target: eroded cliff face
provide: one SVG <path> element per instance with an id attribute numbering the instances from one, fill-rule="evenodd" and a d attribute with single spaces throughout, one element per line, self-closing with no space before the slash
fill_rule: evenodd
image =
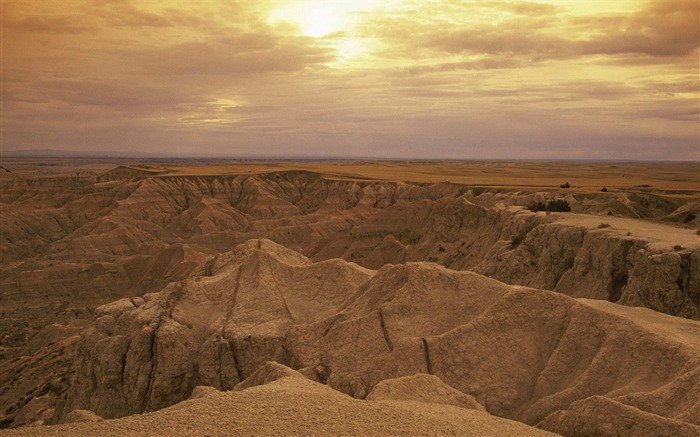
<path id="1" fill-rule="evenodd" d="M 104 314 L 95 308 L 119 298 L 133 318 L 143 305 L 140 298 L 191 278 L 204 278 L 216 272 L 233 247 L 252 238 L 266 237 L 317 262 L 341 258 L 378 271 L 385 265 L 428 261 L 456 270 L 471 270 L 507 283 L 546 289 L 573 296 L 600 299 L 692 319 L 700 318 L 700 239 L 689 228 L 677 244 L 656 245 L 641 232 L 616 232 L 597 226 L 613 219 L 596 215 L 594 226 L 561 221 L 562 214 L 531 213 L 520 206 L 566 195 L 575 212 L 595 211 L 602 195 L 607 205 L 626 204 L 614 213 L 628 216 L 643 215 L 643 202 L 653 206 L 654 195 L 632 199 L 613 193 L 578 198 L 573 194 L 508 192 L 455 185 L 328 179 L 310 172 L 285 172 L 256 175 L 220 176 L 166 176 L 134 174 L 120 170 L 98 178 L 2 179 L 0 226 L 1 245 L 0 322 L 0 404 L 6 405 L 4 423 L 11 423 L 32 398 L 48 395 L 47 409 L 51 409 L 68 387 L 65 379 L 76 342 L 59 347 L 39 335 L 45 327 L 58 322 L 67 339 L 98 318 L 93 335 L 113 334 L 111 329 L 123 330 L 118 314 Z M 278 321 L 266 326 L 265 340 L 248 345 L 245 332 L 229 327 L 224 330 L 233 342 L 216 337 L 187 339 L 194 344 L 207 344 L 196 364 L 175 364 L 185 380 L 200 380 L 221 388 L 230 387 L 264 359 L 292 362 L 282 333 L 291 322 Z M 188 337 L 169 321 L 162 326 L 147 318 L 135 339 L 125 333 L 113 343 L 124 351 L 133 350 L 128 372 L 118 365 L 113 371 L 126 371 L 128 391 L 119 388 L 121 411 L 132 411 L 135 406 L 158 408 L 164 403 L 157 396 L 172 380 L 143 387 L 139 381 L 154 381 L 149 361 L 160 352 L 179 347 L 168 338 Z M 680 207 L 673 200 L 659 209 L 678 222 L 697 208 L 696 201 Z M 361 390 L 346 378 L 337 386 L 357 395 L 372 385 L 363 381 Z M 322 366 L 305 371 L 322 379 L 333 379 Z M 80 357 L 97 357 L 103 349 L 80 350 Z M 285 281 L 260 285 L 260 293 L 275 287 L 286 287 Z M 44 376 L 54 371 L 63 376 L 47 386 Z M 422 342 L 410 346 L 419 351 L 428 349 Z M 233 355 L 249 357 L 234 365 Z M 115 384 L 107 376 L 103 387 Z M 309 347 L 314 355 L 322 348 Z M 306 355 L 298 351 L 295 360 Z"/>
<path id="2" fill-rule="evenodd" d="M 372 273 L 356 265 L 335 260 L 312 264 L 308 259 L 266 240 L 254 240 L 216 258 L 193 278 L 167 286 L 162 292 L 148 295 L 139 301 L 124 299 L 98 308 L 94 327 L 84 333 L 78 347 L 75 386 L 64 410 L 72 410 L 79 404 L 103 417 L 115 417 L 163 408 L 188 397 L 194 385 L 208 385 L 224 390 L 231 389 L 268 360 L 288 364 L 292 359 L 286 337 L 291 325 L 312 323 L 334 315 L 353 298 Z"/>
<path id="3" fill-rule="evenodd" d="M 431 261 L 456 270 L 473 270 L 509 283 L 552 289 L 576 296 L 591 296 L 631 305 L 643 305 L 669 314 L 698 318 L 698 252 L 682 240 L 677 243 L 687 248 L 672 256 L 673 249 L 646 249 L 646 240 L 637 234 L 627 237 L 573 225 L 552 224 L 552 217 L 510 207 L 565 195 L 575 211 L 587 211 L 603 197 L 606 204 L 620 201 L 621 193 L 599 193 L 586 196 L 563 193 L 529 193 L 470 188 L 452 184 L 416 184 L 397 182 L 330 180 L 314 173 L 297 171 L 255 175 L 221 176 L 161 176 L 118 169 L 97 178 L 2 179 L 1 249 L 0 298 L 3 304 L 2 341 L 6 356 L 19 356 L 13 349 L 26 343 L 35 331 L 53 322 L 68 323 L 77 318 L 91 317 L 95 307 L 112 300 L 157 291 L 172 282 L 185 279 L 207 259 L 249 239 L 266 237 L 317 260 L 342 258 L 376 270 L 388 262 Z M 693 203 L 675 209 L 677 201 L 656 200 L 668 205 L 655 211 L 674 210 L 670 218 L 690 213 Z M 654 203 L 645 197 L 632 202 L 625 196 L 625 204 L 641 214 L 643 206 Z"/>
<path id="4" fill-rule="evenodd" d="M 119 301 L 99 308 L 95 326 L 84 332 L 78 345 L 76 372 L 65 401 L 56 414 L 58 421 L 73 409 L 90 409 L 105 419 L 156 410 L 188 398 L 196 385 L 209 385 L 225 391 L 252 374 L 267 361 L 275 361 L 299 370 L 302 374 L 357 398 L 366 398 L 381 381 L 423 373 L 436 376 L 447 385 L 472 398 L 492 414 L 553 430 L 579 425 L 594 429 L 599 417 L 592 413 L 590 421 L 579 406 L 598 405 L 603 401 L 634 411 L 647 423 L 655 423 L 658 415 L 690 436 L 700 426 L 697 394 L 700 390 L 700 354 L 696 343 L 700 330 L 698 322 L 663 315 L 647 309 L 627 308 L 604 301 L 576 300 L 560 293 L 510 286 L 471 272 L 459 272 L 428 263 L 389 264 L 374 272 L 340 260 L 315 263 L 268 240 L 253 240 L 218 258 L 192 278 L 171 285 L 141 301 Z M 611 424 L 620 435 L 632 435 L 622 422 Z"/>
<path id="5" fill-rule="evenodd" d="M 574 212 L 599 212 L 590 206 L 615 202 L 627 193 L 570 194 L 566 193 L 528 193 L 490 189 L 474 189 L 452 184 L 415 184 L 398 182 L 331 180 L 314 173 L 297 171 L 255 175 L 223 176 L 147 176 L 117 171 L 93 180 L 82 178 L 3 180 L 1 201 L 8 206 L 2 217 L 2 263 L 13 269 L 19 261 L 46 259 L 66 261 L 107 262 L 126 255 L 150 255 L 173 244 L 187 244 L 209 252 L 225 251 L 248 239 L 264 236 L 313 256 L 333 238 L 347 236 L 346 240 L 368 239 L 373 248 L 390 235 L 404 246 L 429 241 L 450 241 L 466 236 L 459 230 L 487 232 L 489 227 L 477 228 L 488 210 L 501 205 L 525 206 L 531 203 L 556 198 L 567 199 Z M 615 214 L 621 216 L 663 217 L 676 210 L 693 208 L 674 199 L 670 207 L 653 208 L 655 215 L 643 214 L 641 208 L 652 201 L 644 199 L 633 202 L 624 197 L 632 212 Z M 337 257 L 334 253 L 319 257 Z"/>
<path id="6" fill-rule="evenodd" d="M 558 291 L 569 296 L 605 300 L 623 305 L 644 307 L 668 314 L 697 320 L 700 316 L 700 262 L 700 249 L 690 249 L 654 248 L 648 240 L 640 237 L 619 235 L 608 232 L 605 228 L 594 229 L 553 222 L 538 225 L 519 233 L 517 247 L 513 241 L 495 244 L 477 265 L 466 268 L 511 284 L 517 284 Z"/>

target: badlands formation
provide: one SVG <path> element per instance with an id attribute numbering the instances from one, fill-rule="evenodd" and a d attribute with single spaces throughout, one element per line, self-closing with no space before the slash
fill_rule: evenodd
<path id="1" fill-rule="evenodd" d="M 204 163 L 200 165 L 88 162 L 82 167 L 57 161 L 46 167 L 18 160 L 4 163 L 1 175 L 0 419 L 4 435 L 547 435 L 696 436 L 700 429 L 700 178 L 695 164 L 437 163 Z M 572 212 L 532 212 L 526 207 L 556 200 L 567 202 Z"/>

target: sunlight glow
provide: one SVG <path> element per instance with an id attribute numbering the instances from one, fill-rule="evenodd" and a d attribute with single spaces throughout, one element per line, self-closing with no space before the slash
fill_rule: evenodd
<path id="1" fill-rule="evenodd" d="M 333 64 L 341 64 L 346 65 L 350 60 L 364 54 L 369 48 L 372 42 L 358 37 L 354 32 L 355 26 L 362 22 L 363 15 L 386 6 L 389 2 L 384 3 L 371 0 L 350 0 L 338 1 L 316 0 L 303 0 L 296 2 L 291 2 L 270 11 L 267 22 L 273 25 L 281 25 L 293 29 L 293 32 L 301 35 L 318 39 L 322 44 L 334 48 L 339 56 Z"/>
<path id="2" fill-rule="evenodd" d="M 331 33 L 343 31 L 349 26 L 349 20 L 348 13 L 359 6 L 360 8 L 363 3 L 349 2 L 331 2 L 315 0 L 311 0 L 289 4 L 272 11 L 269 16 L 269 21 L 273 23 L 280 22 L 293 23 L 299 30 L 302 35 L 313 37 L 321 37 Z"/>

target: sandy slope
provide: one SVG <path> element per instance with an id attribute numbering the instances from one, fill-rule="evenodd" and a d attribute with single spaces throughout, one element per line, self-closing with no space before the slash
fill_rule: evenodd
<path id="1" fill-rule="evenodd" d="M 203 397 L 186 401 L 169 408 L 153 413 L 91 423 L 79 423 L 45 427 L 24 428 L 0 432 L 4 436 L 103 436 L 173 436 L 177 435 L 210 436 L 432 436 L 445 435 L 478 436 L 557 436 L 555 434 L 529 427 L 520 423 L 495 417 L 481 411 L 441 404 L 412 401 L 366 401 L 353 399 L 326 386 L 300 377 L 289 376 L 261 386 L 252 387 L 242 391 L 210 392 Z"/>

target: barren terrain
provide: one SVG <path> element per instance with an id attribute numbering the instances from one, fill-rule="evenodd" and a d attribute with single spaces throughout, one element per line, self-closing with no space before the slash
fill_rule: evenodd
<path id="1" fill-rule="evenodd" d="M 3 428 L 82 420 L 92 422 L 7 431 L 35 435 L 214 434 L 404 435 L 546 435 L 546 430 L 563 435 L 696 435 L 700 430 L 700 321 L 700 174 L 696 163 L 439 162 L 128 162 L 107 159 L 78 161 L 3 159 L 1 176 L 0 401 Z M 531 212 L 527 206 L 565 200 L 571 212 Z M 226 416 L 211 426 L 210 415 Z M 272 419 L 260 421 L 264 409 Z"/>

